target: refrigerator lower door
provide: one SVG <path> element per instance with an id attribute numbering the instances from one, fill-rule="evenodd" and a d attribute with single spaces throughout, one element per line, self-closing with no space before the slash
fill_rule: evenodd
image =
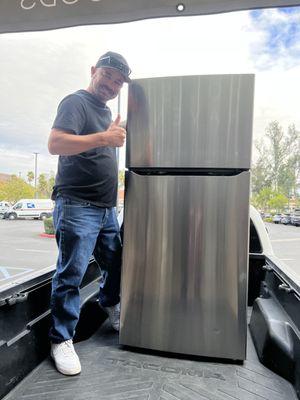
<path id="1" fill-rule="evenodd" d="M 123 264 L 122 275 L 120 343 L 125 345 L 186 354 L 244 360 L 246 355 L 248 248 L 249 222 L 249 189 L 250 173 L 246 172 L 233 176 L 153 176 L 140 175 L 130 172 L 128 180 L 125 206 Z"/>

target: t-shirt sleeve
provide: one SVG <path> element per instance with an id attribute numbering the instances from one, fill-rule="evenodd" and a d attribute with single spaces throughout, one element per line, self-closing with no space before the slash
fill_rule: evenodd
<path id="1" fill-rule="evenodd" d="M 61 101 L 58 107 L 57 114 L 53 124 L 52 128 L 79 135 L 82 131 L 85 125 L 86 120 L 86 116 L 85 112 L 84 107 L 79 97 L 75 95 L 69 95 Z"/>

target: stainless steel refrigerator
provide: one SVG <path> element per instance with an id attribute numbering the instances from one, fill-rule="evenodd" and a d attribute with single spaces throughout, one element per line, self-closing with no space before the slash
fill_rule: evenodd
<path id="1" fill-rule="evenodd" d="M 120 344 L 144 348 L 186 354 L 242 360 L 246 357 L 248 245 L 249 223 L 249 193 L 253 111 L 254 75 L 243 74 L 173 77 L 134 80 L 128 90 L 127 146 L 126 165 L 129 170 L 126 180 L 123 262 L 121 290 L 121 319 Z"/>

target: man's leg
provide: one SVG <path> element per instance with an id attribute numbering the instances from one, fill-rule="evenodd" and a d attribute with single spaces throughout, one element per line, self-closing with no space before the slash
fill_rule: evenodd
<path id="1" fill-rule="evenodd" d="M 112 208 L 107 210 L 106 217 L 103 222 L 94 252 L 94 257 L 102 269 L 103 277 L 100 285 L 99 302 L 102 307 L 108 311 L 110 317 L 110 311 L 119 313 L 118 303 L 120 302 L 120 285 L 121 263 L 122 249 L 119 228 L 115 210 L 116 209 Z M 119 320 L 117 325 L 112 324 L 117 331 L 118 329 Z M 112 307 L 117 305 L 116 310 Z"/>
<path id="2" fill-rule="evenodd" d="M 91 206 L 86 203 L 74 201 L 67 198 L 59 197 L 56 203 L 56 207 L 54 213 L 54 222 L 56 230 L 56 237 L 59 248 L 59 253 L 56 272 L 53 278 L 51 304 L 53 323 L 50 332 L 50 340 L 57 343 L 73 338 L 80 311 L 79 287 L 96 243 L 104 213 L 103 209 Z"/>

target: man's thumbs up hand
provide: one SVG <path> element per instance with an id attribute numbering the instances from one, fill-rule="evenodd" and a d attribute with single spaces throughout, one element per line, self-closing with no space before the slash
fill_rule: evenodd
<path id="1" fill-rule="evenodd" d="M 111 125 L 119 126 L 117 125 L 119 125 L 121 121 L 121 117 L 120 114 L 118 114 L 115 120 Z"/>
<path id="2" fill-rule="evenodd" d="M 107 141 L 107 146 L 112 147 L 119 147 L 123 146 L 126 136 L 126 130 L 120 126 L 119 125 L 121 121 L 121 117 L 119 113 L 115 120 L 111 124 L 106 132 L 104 132 L 105 138 Z"/>

